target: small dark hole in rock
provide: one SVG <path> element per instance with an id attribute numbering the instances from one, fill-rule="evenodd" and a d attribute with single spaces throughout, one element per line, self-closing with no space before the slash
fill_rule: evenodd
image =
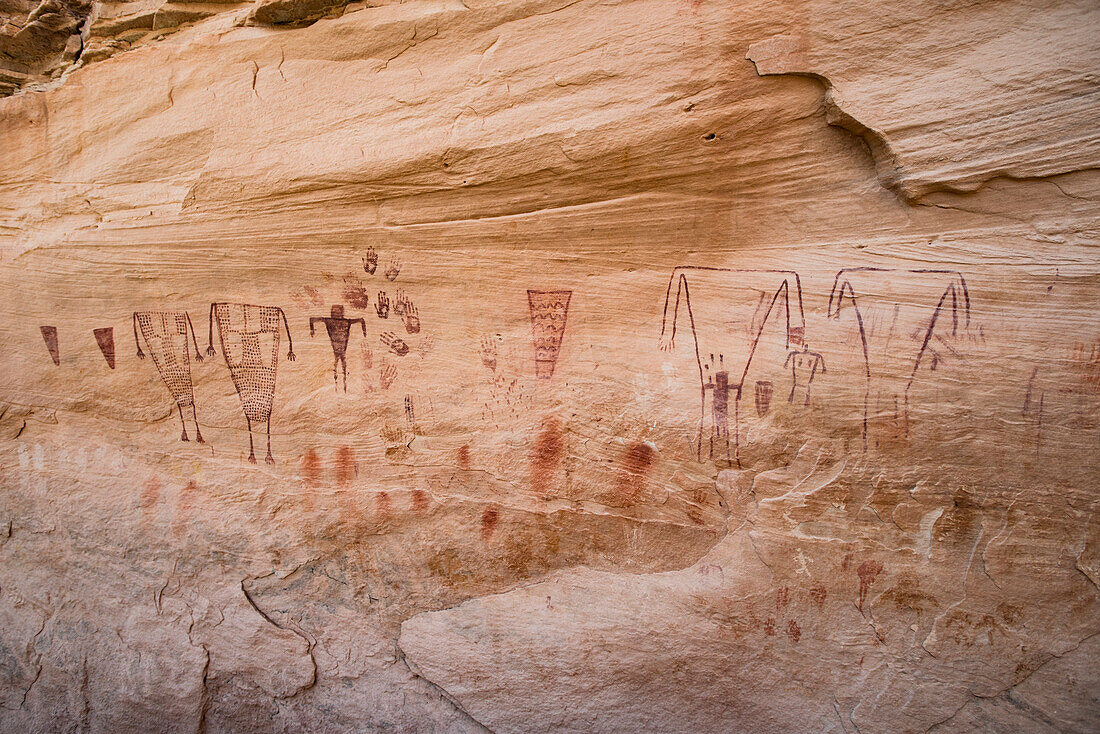
<path id="1" fill-rule="evenodd" d="M 710 133 L 704 136 L 704 140 L 711 141 L 715 140 L 718 136 L 714 133 Z"/>

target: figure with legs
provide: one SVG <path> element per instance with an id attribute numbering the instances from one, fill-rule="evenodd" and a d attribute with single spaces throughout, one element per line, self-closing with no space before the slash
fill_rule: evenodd
<path id="1" fill-rule="evenodd" d="M 175 401 L 181 422 L 182 430 L 181 441 L 189 441 L 185 421 L 184 408 L 188 409 L 195 426 L 196 441 L 204 444 L 197 420 L 190 360 L 190 346 L 194 346 L 196 361 L 203 362 L 203 356 L 199 350 L 193 326 L 187 312 L 134 312 L 132 316 L 134 334 L 138 357 L 144 360 L 145 354 L 140 345 L 143 338 L 162 379 Z M 188 333 L 191 338 L 188 345 Z"/>
<path id="2" fill-rule="evenodd" d="M 739 403 L 752 367 L 772 364 L 776 370 L 783 355 L 792 348 L 803 348 L 805 324 L 799 275 L 792 271 L 734 269 L 702 266 L 694 267 L 679 266 L 673 269 L 666 294 L 660 341 L 662 352 L 674 349 L 682 303 L 692 333 L 700 387 L 700 420 L 695 447 L 699 462 L 708 458 L 740 464 L 739 425 Z M 704 448 L 703 436 L 708 433 L 708 413 L 711 435 L 709 457 Z M 731 401 L 733 417 L 732 432 L 728 424 Z M 734 450 L 730 456 L 730 438 Z"/>
<path id="3" fill-rule="evenodd" d="M 818 372 L 825 374 L 827 371 L 824 357 L 820 354 L 809 350 L 807 345 L 803 345 L 803 349 L 789 352 L 784 367 L 790 367 L 791 371 L 792 383 L 787 403 L 793 403 L 800 384 L 804 382 L 805 388 L 805 396 L 801 404 L 805 406 L 810 405 L 810 393 L 813 382 Z"/>
<path id="4" fill-rule="evenodd" d="M 334 354 L 334 364 L 333 369 L 334 381 L 337 391 L 339 387 L 339 376 L 336 368 L 341 368 L 343 377 L 344 392 L 347 393 L 347 376 L 346 353 L 350 336 L 351 326 L 355 323 L 360 323 L 364 337 L 366 337 L 366 324 L 364 318 L 352 319 L 344 318 L 344 305 L 332 305 L 329 317 L 310 317 L 310 337 L 315 336 L 315 325 L 320 322 L 325 324 Z"/>
<path id="5" fill-rule="evenodd" d="M 702 433 L 705 429 L 705 417 L 708 404 L 707 398 L 710 391 L 709 405 L 711 417 L 711 428 L 709 442 L 709 457 L 728 462 L 737 460 L 736 452 L 731 458 L 730 449 L 729 418 L 730 395 L 735 411 L 734 422 L 737 426 L 737 413 L 740 398 L 738 386 L 729 384 L 729 373 L 724 364 L 724 356 L 720 354 L 715 365 L 715 355 L 710 354 L 708 361 L 703 364 L 704 376 L 702 388 L 703 418 L 700 423 L 700 445 Z"/>
<path id="6" fill-rule="evenodd" d="M 901 433 L 908 438 L 910 396 L 924 366 L 929 372 L 937 370 L 947 357 L 965 361 L 964 356 L 952 345 L 970 328 L 970 296 L 966 280 L 959 271 L 930 269 L 898 270 L 873 267 L 842 269 L 836 275 L 829 301 L 828 317 L 836 321 L 850 313 L 855 327 L 852 339 L 860 351 L 864 386 L 861 433 L 864 450 L 868 448 L 872 417 L 879 421 L 892 413 Z M 892 306 L 893 314 L 890 331 L 885 334 L 875 332 L 873 315 L 876 309 L 889 310 Z M 908 340 L 890 342 L 896 334 L 908 334 Z"/>
<path id="7" fill-rule="evenodd" d="M 218 325 L 219 338 L 225 360 L 242 404 L 249 432 L 250 451 L 248 461 L 256 463 L 253 438 L 253 424 L 266 423 L 267 445 L 266 463 L 275 464 L 271 453 L 270 421 L 275 389 L 280 341 L 280 323 L 286 331 L 289 344 L 287 359 L 295 361 L 291 336 L 284 312 L 279 307 L 226 303 L 211 303 L 207 356 L 213 356 L 212 336 L 214 323 Z"/>

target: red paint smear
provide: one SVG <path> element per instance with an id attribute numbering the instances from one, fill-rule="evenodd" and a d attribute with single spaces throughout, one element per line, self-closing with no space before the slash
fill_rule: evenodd
<path id="1" fill-rule="evenodd" d="M 776 591 L 776 607 L 777 611 L 780 611 L 788 605 L 789 601 L 789 587 L 782 587 Z"/>
<path id="2" fill-rule="evenodd" d="M 542 419 L 542 428 L 530 457 L 531 471 L 531 488 L 538 497 L 545 497 L 550 491 L 554 474 L 561 460 L 563 453 L 562 429 L 558 421 L 551 417 Z"/>
<path id="3" fill-rule="evenodd" d="M 861 564 L 857 570 L 860 581 L 859 600 L 858 607 L 861 612 L 870 588 L 877 576 L 882 573 L 884 569 L 881 562 L 870 560 Z"/>
<path id="4" fill-rule="evenodd" d="M 151 524 L 155 517 L 155 505 L 159 500 L 162 487 L 161 481 L 156 477 L 151 477 L 145 484 L 142 492 L 140 496 L 139 504 L 146 522 Z"/>
<path id="5" fill-rule="evenodd" d="M 464 445 L 457 450 L 457 462 L 460 469 L 465 470 L 470 470 L 470 449 L 469 445 Z"/>
<path id="6" fill-rule="evenodd" d="M 300 464 L 302 473 L 307 483 L 313 486 L 317 486 L 321 482 L 322 476 L 322 469 L 319 457 L 314 449 L 309 449 L 302 458 Z"/>
<path id="7" fill-rule="evenodd" d="M 423 490 L 417 489 L 412 492 L 412 509 L 415 511 L 420 512 L 429 508 L 429 498 L 427 493 Z"/>
<path id="8" fill-rule="evenodd" d="M 377 495 L 377 511 L 381 519 L 387 518 L 391 512 L 391 502 L 388 493 L 384 491 L 380 491 Z"/>
<path id="9" fill-rule="evenodd" d="M 821 584 L 819 584 L 812 587 L 809 592 L 811 600 L 815 603 L 819 610 L 822 608 L 826 600 L 827 594 L 827 590 L 825 586 Z"/>
<path id="10" fill-rule="evenodd" d="M 499 519 L 499 513 L 495 506 L 489 505 L 483 512 L 481 518 L 481 537 L 484 542 L 488 542 L 492 536 Z"/>
<path id="11" fill-rule="evenodd" d="M 172 525 L 172 533 L 178 536 L 181 535 L 190 522 L 192 510 L 198 497 L 199 489 L 195 481 L 191 479 L 181 490 L 178 499 L 176 513 L 174 521 Z"/>
<path id="12" fill-rule="evenodd" d="M 335 472 L 336 480 L 339 484 L 344 485 L 348 484 L 358 473 L 357 461 L 351 448 L 347 446 L 341 446 L 336 453 L 336 461 Z"/>
<path id="13" fill-rule="evenodd" d="M 301 459 L 300 463 L 301 471 L 307 485 L 302 495 L 302 507 L 305 512 L 310 513 L 315 509 L 316 488 L 322 480 L 322 469 L 319 457 L 314 449 L 309 449 Z"/>
<path id="14" fill-rule="evenodd" d="M 846 571 L 849 569 L 852 559 L 852 554 L 848 552 L 843 558 L 841 565 L 842 570 Z"/>
<path id="15" fill-rule="evenodd" d="M 635 442 L 625 449 L 621 458 L 621 466 L 619 474 L 617 499 L 621 502 L 626 503 L 636 502 L 644 487 L 646 474 L 656 460 L 658 454 L 649 444 L 642 442 Z"/>
<path id="16" fill-rule="evenodd" d="M 769 618 L 764 621 L 763 626 L 764 631 L 767 636 L 776 636 L 776 629 L 775 627 L 776 623 L 774 619 Z"/>
<path id="17" fill-rule="evenodd" d="M 801 630 L 798 624 L 794 620 L 790 620 L 787 626 L 786 633 L 788 637 L 792 642 L 797 643 L 801 636 Z"/>

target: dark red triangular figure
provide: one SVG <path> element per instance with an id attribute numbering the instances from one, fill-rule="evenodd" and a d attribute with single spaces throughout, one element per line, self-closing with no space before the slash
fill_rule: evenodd
<path id="1" fill-rule="evenodd" d="M 113 336 L 113 327 L 106 327 L 94 329 L 94 335 L 101 351 L 107 363 L 111 369 L 115 369 L 115 348 Z"/>
<path id="2" fill-rule="evenodd" d="M 41 332 L 54 364 L 58 367 L 60 364 L 57 328 L 54 326 L 40 326 Z"/>

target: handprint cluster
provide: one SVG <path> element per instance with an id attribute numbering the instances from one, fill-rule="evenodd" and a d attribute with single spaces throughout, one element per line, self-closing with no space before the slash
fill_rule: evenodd
<path id="1" fill-rule="evenodd" d="M 378 319 L 389 320 L 392 314 L 400 319 L 407 335 L 419 335 L 422 327 L 418 308 L 403 289 L 398 289 L 394 295 L 378 289 L 373 305 Z M 397 256 L 387 255 L 383 260 L 374 246 L 370 246 L 361 255 L 363 270 L 370 275 L 378 275 L 394 283 L 402 273 L 403 263 Z M 406 357 L 412 350 L 411 345 L 391 329 L 381 332 L 379 338 L 389 354 L 398 357 Z M 379 374 L 379 384 L 382 390 L 387 390 L 394 382 L 398 375 L 397 367 L 383 361 Z M 430 333 L 418 342 L 421 352 L 426 352 L 426 345 L 430 345 Z M 364 295 L 356 291 L 356 296 Z"/>

